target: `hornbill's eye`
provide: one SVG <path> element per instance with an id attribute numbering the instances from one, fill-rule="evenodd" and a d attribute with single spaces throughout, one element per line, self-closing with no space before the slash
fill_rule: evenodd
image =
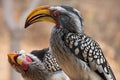
<path id="1" fill-rule="evenodd" d="M 52 16 L 57 17 L 61 14 L 60 13 L 58 10 L 53 10 L 52 12 Z"/>
<path id="2" fill-rule="evenodd" d="M 26 60 L 29 62 L 34 62 L 35 60 L 29 56 L 26 55 Z"/>

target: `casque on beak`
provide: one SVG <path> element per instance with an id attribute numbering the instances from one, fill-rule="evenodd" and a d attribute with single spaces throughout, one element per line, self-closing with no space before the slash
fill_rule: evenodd
<path id="1" fill-rule="evenodd" d="M 26 28 L 32 24 L 38 22 L 45 21 L 49 22 L 56 23 L 56 22 L 52 16 L 51 17 L 51 12 L 48 6 L 41 6 L 37 8 L 32 11 L 27 17 L 25 24 L 25 28 Z"/>

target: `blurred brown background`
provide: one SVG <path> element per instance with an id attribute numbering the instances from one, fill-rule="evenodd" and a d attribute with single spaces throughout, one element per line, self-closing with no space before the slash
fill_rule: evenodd
<path id="1" fill-rule="evenodd" d="M 28 52 L 35 49 L 40 49 L 48 47 L 49 45 L 50 32 L 52 27 L 54 24 L 43 22 L 45 23 L 37 23 L 31 26 L 35 26 L 33 27 L 29 27 L 29 28 L 25 30 L 23 27 L 24 27 L 24 22 L 26 14 L 33 8 L 37 6 L 44 5 L 68 5 L 76 8 L 81 11 L 81 13 L 84 19 L 84 32 L 95 39 L 100 45 L 101 46 L 106 57 L 114 72 L 117 79 L 118 80 L 120 79 L 120 29 L 120 8 L 120 0 L 0 0 L 0 80 L 14 80 L 12 79 L 11 78 L 11 70 L 7 60 L 7 53 L 11 52 L 9 51 L 20 50 L 22 49 Z M 35 6 L 31 7 L 33 4 Z M 29 9 L 30 7 L 32 8 L 30 9 Z M 14 79 L 17 80 L 19 79 Z"/>

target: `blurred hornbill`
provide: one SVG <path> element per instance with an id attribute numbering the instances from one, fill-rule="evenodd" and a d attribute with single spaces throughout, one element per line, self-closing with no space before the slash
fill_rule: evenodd
<path id="1" fill-rule="evenodd" d="M 107 61 L 104 56 L 102 51 L 98 43 L 95 41 L 90 37 L 84 33 L 83 28 L 83 20 L 80 13 L 77 9 L 67 6 L 50 6 L 52 7 L 46 6 L 42 6 L 33 10 L 29 15 L 26 20 L 25 27 L 25 28 L 32 24 L 36 22 L 45 21 L 51 22 L 56 24 L 53 28 L 51 32 L 50 44 L 50 48 L 52 52 L 55 56 L 57 59 L 59 64 L 66 73 L 70 76 L 73 76 L 68 72 L 67 67 L 70 71 L 71 70 L 74 68 L 76 68 L 75 66 L 79 66 L 81 63 L 80 59 L 87 64 L 90 68 L 90 70 L 94 71 L 97 74 L 104 80 L 116 80 L 114 75 Z M 69 66 L 74 66 L 70 68 Z M 76 73 L 75 75 L 77 75 Z M 70 64 L 67 64 L 68 63 Z"/>
<path id="2" fill-rule="evenodd" d="M 44 49 L 42 50 L 35 50 L 29 53 L 27 53 L 24 51 L 23 50 L 16 52 L 8 54 L 8 58 L 9 62 L 14 69 L 22 75 L 25 80 L 70 80 L 68 76 L 64 73 L 57 63 L 56 59 L 54 57 L 51 53 L 51 52 L 48 51 L 48 49 Z"/>

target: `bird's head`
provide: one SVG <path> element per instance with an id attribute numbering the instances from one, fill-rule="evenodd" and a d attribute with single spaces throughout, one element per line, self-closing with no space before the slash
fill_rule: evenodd
<path id="1" fill-rule="evenodd" d="M 24 53 L 26 52 L 22 50 L 20 51 L 16 52 L 18 51 L 8 54 L 8 60 L 12 67 L 18 72 L 22 74 L 26 73 L 38 68 L 39 67 L 34 65 L 39 64 L 39 66 L 41 70 L 45 68 L 44 67 L 41 61 L 35 56 L 29 53 Z"/>
<path id="2" fill-rule="evenodd" d="M 37 8 L 32 11 L 28 16 L 26 20 L 25 27 L 25 28 L 32 24 L 37 22 L 46 21 L 51 22 L 56 24 L 55 27 L 58 28 L 62 28 L 66 29 L 71 32 L 75 32 L 79 33 L 83 32 L 82 27 L 83 29 L 83 21 L 80 13 L 77 9 L 67 6 L 50 6 L 52 7 L 46 6 L 41 6 Z"/>

